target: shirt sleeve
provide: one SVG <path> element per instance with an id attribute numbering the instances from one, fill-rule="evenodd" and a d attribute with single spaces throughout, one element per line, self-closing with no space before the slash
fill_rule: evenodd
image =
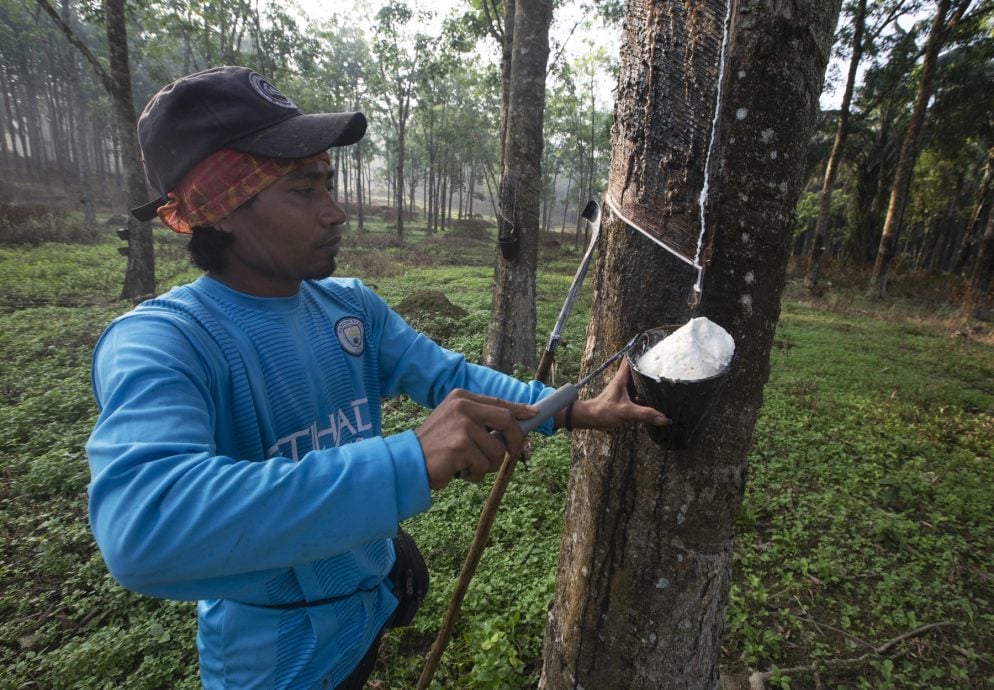
<path id="1" fill-rule="evenodd" d="M 382 389 L 387 397 L 404 393 L 420 404 L 432 408 L 438 406 L 450 391 L 459 388 L 509 401 L 532 404 L 552 393 L 553 389 L 536 380 L 525 383 L 513 377 L 486 367 L 468 362 L 463 356 L 442 347 L 413 329 L 376 294 L 364 289 L 365 306 L 376 322 L 382 324 L 378 340 Z M 551 418 L 535 429 L 545 435 L 553 434 L 553 422 Z"/>
<path id="2" fill-rule="evenodd" d="M 374 539 L 393 537 L 399 522 L 430 507 L 430 495 L 421 447 L 412 431 L 385 438 L 378 437 L 332 449 L 314 450 L 296 462 L 288 458 L 236 458 L 216 453 L 213 430 L 226 411 L 216 409 L 210 389 L 219 373 L 190 334 L 161 318 L 125 318 L 109 328 L 94 350 L 93 387 L 100 414 L 86 447 L 90 466 L 89 513 L 92 529 L 111 574 L 124 586 L 143 593 L 175 599 L 243 598 L 284 569 L 342 553 Z"/>

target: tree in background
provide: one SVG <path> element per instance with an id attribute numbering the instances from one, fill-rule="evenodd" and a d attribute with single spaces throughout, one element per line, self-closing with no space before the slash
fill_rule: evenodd
<path id="1" fill-rule="evenodd" d="M 597 99 L 598 80 L 612 71 L 613 65 L 604 48 L 588 44 L 587 49 L 572 62 L 557 65 L 553 73 L 556 77 L 547 100 L 545 133 L 548 167 L 545 175 L 563 173 L 567 179 L 561 228 L 565 229 L 567 207 L 571 205 L 577 210 L 573 217 L 575 230 L 574 242 L 576 247 L 585 246 L 587 226 L 580 216 L 580 211 L 590 199 L 597 199 L 603 190 L 607 166 L 607 153 L 610 148 L 611 103 L 600 103 Z M 549 207 L 555 202 L 556 194 L 552 179 L 548 179 L 542 201 Z M 544 226 L 548 229 L 552 209 L 547 206 Z"/>
<path id="2" fill-rule="evenodd" d="M 994 148 L 994 117 L 988 103 L 976 94 L 994 91 L 994 36 L 989 29 L 991 19 L 971 11 L 958 25 L 938 58 L 933 98 L 923 130 L 923 160 L 916 166 L 909 207 L 909 230 L 920 229 L 904 242 L 915 257 L 915 269 L 958 274 L 962 271 L 960 256 L 965 249 L 964 261 L 972 255 L 976 241 L 984 234 L 984 222 L 992 193 L 990 173 Z"/>
<path id="3" fill-rule="evenodd" d="M 817 286 L 820 272 L 820 265 L 831 212 L 831 204 L 832 194 L 848 131 L 850 109 L 857 73 L 863 50 L 863 34 L 865 22 L 867 0 L 857 0 L 857 5 L 853 13 L 852 37 L 851 41 L 852 51 L 839 113 L 838 124 L 832 148 L 825 169 L 823 182 L 819 199 L 819 208 L 809 261 L 804 283 L 807 288 L 812 289 Z"/>
<path id="4" fill-rule="evenodd" d="M 856 94 L 853 116 L 850 121 L 850 134 L 847 138 L 851 167 L 839 190 L 849 195 L 847 226 L 835 248 L 836 255 L 860 264 L 873 261 L 879 240 L 879 230 L 883 222 L 886 200 L 898 154 L 894 133 L 899 126 L 914 96 L 913 86 L 908 84 L 907 76 L 915 67 L 917 56 L 916 33 L 904 31 L 895 23 L 891 34 L 883 34 L 876 44 L 864 46 L 869 59 L 863 82 Z M 889 26 L 882 21 L 879 26 Z"/>
<path id="5" fill-rule="evenodd" d="M 149 196 L 137 138 L 137 120 L 132 95 L 131 71 L 129 59 L 124 0 L 104 0 L 103 6 L 111 73 L 106 72 L 100 62 L 75 34 L 72 29 L 46 0 L 36 0 L 38 4 L 61 28 L 70 42 L 80 50 L 97 72 L 113 103 L 119 141 L 122 149 L 122 157 L 126 170 L 127 205 L 132 208 L 146 204 Z M 128 261 L 121 298 L 135 298 L 155 293 L 154 252 L 150 222 L 141 223 L 128 213 L 127 237 L 128 241 Z"/>
<path id="6" fill-rule="evenodd" d="M 536 363 L 536 326 L 535 288 L 542 175 L 541 171 L 546 71 L 549 50 L 548 36 L 552 15 L 552 0 L 535 0 L 531 2 L 514 3 L 513 40 L 509 87 L 507 101 L 500 184 L 498 228 L 502 248 L 495 267 L 493 300 L 483 356 L 485 365 L 509 373 L 518 364 L 533 370 Z"/>
<path id="7" fill-rule="evenodd" d="M 989 150 L 980 181 L 977 188 L 969 220 L 964 230 L 951 271 L 956 275 L 961 275 L 966 268 L 968 260 L 978 237 L 984 232 L 985 219 L 991 212 L 992 203 L 994 203 L 994 145 Z"/>
<path id="8" fill-rule="evenodd" d="M 398 128 L 389 118 L 405 112 L 395 97 L 408 84 L 380 79 L 371 63 L 357 67 L 349 56 L 368 56 L 381 35 L 373 36 L 374 14 L 358 19 L 355 12 L 332 27 L 303 26 L 287 6 L 267 0 L 249 4 L 153 0 L 128 4 L 126 17 L 134 102 L 139 107 L 161 85 L 181 75 L 229 61 L 249 66 L 279 81 L 306 109 L 365 108 L 374 118 L 369 135 L 347 160 L 338 160 L 340 198 L 350 203 L 351 220 L 362 219 L 374 194 L 395 206 L 400 198 L 406 225 L 415 204 L 426 208 L 426 229 L 439 230 L 460 213 L 496 214 L 505 121 L 500 82 L 509 78 L 515 2 L 468 0 L 446 19 L 444 32 L 428 40 L 435 53 L 458 54 L 479 73 L 471 77 L 460 69 L 446 71 L 444 79 L 455 80 L 439 98 L 415 95 L 431 79 L 419 79 L 408 102 L 406 127 Z M 907 21 L 928 14 L 938 0 L 868 0 L 860 66 L 864 79 L 853 84 L 850 108 L 827 116 L 807 152 L 809 186 L 797 210 L 802 220 L 796 250 L 800 254 L 815 250 L 808 269 L 820 268 L 821 250 L 839 264 L 866 271 L 877 257 L 901 151 L 922 74 L 922 51 L 929 33 L 927 22 Z M 88 210 L 90 198 L 104 212 L 111 201 L 123 208 L 126 173 L 110 95 L 93 69 L 73 70 L 73 56 L 55 23 L 16 0 L 0 0 L 0 159 L 13 198 L 29 201 L 39 180 L 56 187 L 55 204 Z M 990 186 L 983 183 L 987 152 L 994 143 L 986 100 L 976 95 L 994 88 L 994 36 L 990 32 L 993 0 L 974 0 L 939 51 L 898 234 L 892 233 L 895 270 L 952 273 L 967 279 L 985 231 Z M 600 194 L 608 116 L 599 105 L 590 109 L 591 75 L 609 68 L 594 59 L 598 46 L 585 49 L 581 58 L 566 62 L 582 33 L 564 24 L 565 45 L 550 42 L 540 226 L 567 232 L 585 201 Z M 46 0 L 109 73 L 102 5 L 78 0 Z M 608 28 L 622 5 L 615 0 L 562 0 L 556 22 L 589 22 Z M 418 0 L 376 0 L 359 6 L 412 11 L 412 20 L 398 25 L 403 49 L 415 50 Z M 491 65 L 473 52 L 490 36 L 499 42 Z M 839 30 L 839 47 L 852 44 L 852 29 Z M 425 127 L 434 116 L 437 128 L 428 136 Z M 850 17 L 855 15 L 859 0 L 850 0 Z M 421 139 L 434 136 L 434 149 Z"/>
<path id="9" fill-rule="evenodd" d="M 294 100 L 306 112 L 353 111 L 370 112 L 374 106 L 370 95 L 371 81 L 374 68 L 370 44 L 361 28 L 354 23 L 335 17 L 316 29 L 314 43 L 321 48 L 315 51 L 311 68 L 300 70 L 287 79 L 287 91 L 294 94 Z M 365 173 L 373 150 L 368 137 L 346 149 L 333 148 L 333 165 L 339 178 L 334 190 L 339 201 L 349 207 L 348 223 L 350 228 L 354 216 L 359 231 L 364 230 L 366 195 Z"/>
<path id="10" fill-rule="evenodd" d="M 594 275 L 594 298 L 583 365 L 587 371 L 642 330 L 701 314 L 724 326 L 737 341 L 736 364 L 703 435 L 690 450 L 664 451 L 640 428 L 575 435 L 555 598 L 546 627 L 542 688 L 717 688 L 720 646 L 730 585 L 734 517 L 745 489 L 746 458 L 769 367 L 769 353 L 779 313 L 795 205 L 803 181 L 804 161 L 841 0 L 777 3 L 743 0 L 732 3 L 721 100 L 716 99 L 727 5 L 719 0 L 684 4 L 659 1 L 627 4 L 607 196 L 630 219 L 668 235 L 696 235 L 705 223 L 703 292 L 696 310 L 689 307 L 696 272 L 631 228 L 608 207 Z M 704 186 L 712 132 L 716 132 L 709 188 Z"/>
<path id="11" fill-rule="evenodd" d="M 983 298 L 990 293 L 994 282 L 994 213 L 989 213 L 984 233 L 980 240 L 976 257 L 970 276 L 968 293 L 965 305 L 968 315 L 974 316 Z"/>
<path id="12" fill-rule="evenodd" d="M 892 261 L 897 251 L 897 244 L 901 231 L 915 164 L 918 155 L 921 131 L 929 101 L 932 96 L 933 81 L 938 55 L 949 33 L 959 22 L 972 0 L 938 0 L 923 58 L 918 86 L 918 91 L 904 138 L 892 188 L 887 213 L 873 270 L 867 290 L 868 295 L 881 298 L 886 296 L 887 280 Z"/>
<path id="13" fill-rule="evenodd" d="M 391 0 L 380 8 L 376 15 L 375 38 L 373 45 L 378 77 L 374 87 L 377 96 L 393 127 L 393 149 L 392 153 L 393 187 L 396 210 L 396 229 L 398 241 L 404 242 L 404 191 L 407 126 L 411 113 L 422 55 L 426 40 L 423 36 L 410 37 L 405 35 L 405 28 L 414 15 L 410 7 L 400 0 Z"/>
<path id="14" fill-rule="evenodd" d="M 251 68 L 273 80 L 282 81 L 298 68 L 310 66 L 317 49 L 317 42 L 310 32 L 304 31 L 285 6 L 276 2 L 224 2 L 206 3 L 195 0 L 153 1 L 134 6 L 141 27 L 143 56 L 149 63 L 151 78 L 155 84 L 164 83 L 183 75 L 220 65 L 239 65 Z"/>

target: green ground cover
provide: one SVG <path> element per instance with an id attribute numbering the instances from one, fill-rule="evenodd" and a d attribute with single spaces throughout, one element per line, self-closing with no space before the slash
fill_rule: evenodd
<path id="1" fill-rule="evenodd" d="M 747 667 L 773 671 L 772 682 L 785 688 L 994 688 L 994 341 L 989 324 L 953 322 L 942 306 L 925 308 L 907 295 L 886 304 L 871 304 L 839 286 L 817 302 L 788 292 L 772 355 L 772 371 L 750 458 L 750 478 L 738 523 L 734 580 L 722 663 L 731 671 Z M 115 301 L 125 265 L 109 229 L 107 241 L 88 245 L 56 244 L 0 249 L 0 632 L 0 688 L 196 688 L 194 604 L 153 600 L 128 593 L 110 580 L 92 542 L 85 519 L 86 464 L 82 448 L 94 415 L 88 377 L 90 350 L 105 323 L 130 305 Z M 527 688 L 536 684 L 546 608 L 551 599 L 569 460 L 568 438 L 534 439 L 528 469 L 516 473 L 437 678 L 448 688 Z M 361 277 L 395 307 L 423 288 L 442 291 L 458 310 L 412 313 L 410 319 L 451 348 L 478 360 L 487 322 L 495 244 L 486 232 L 457 232 L 427 240 L 415 232 L 404 247 L 378 229 L 349 237 L 339 272 Z M 388 635 L 376 677 L 384 688 L 411 688 L 442 616 L 489 486 L 456 482 L 435 495 L 433 509 L 404 525 L 418 540 L 432 569 L 433 589 L 413 628 Z M 575 248 L 545 244 L 539 286 L 539 346 L 544 345 L 580 257 Z M 588 285 L 563 336 L 559 380 L 576 377 L 590 300 Z M 157 272 L 161 288 L 195 277 L 175 237 L 157 236 Z M 386 433 L 416 425 L 425 412 L 403 399 L 387 403 Z"/>

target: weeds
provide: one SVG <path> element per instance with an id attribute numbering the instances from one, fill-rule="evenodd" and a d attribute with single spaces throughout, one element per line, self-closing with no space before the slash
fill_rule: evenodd
<path id="1" fill-rule="evenodd" d="M 107 237 L 109 231 L 85 224 L 71 216 L 68 212 L 46 206 L 0 203 L 0 244 L 37 246 L 43 243 L 50 242 L 68 244 L 90 244 L 102 241 Z"/>
<path id="2" fill-rule="evenodd" d="M 994 351 L 989 340 L 953 319 L 942 305 L 925 315 L 898 302 L 873 304 L 835 284 L 822 300 L 790 295 L 785 303 L 750 461 L 750 478 L 737 522 L 737 542 L 722 662 L 724 669 L 757 668 L 780 690 L 816 687 L 815 672 L 825 686 L 836 688 L 994 688 L 994 535 L 989 516 L 994 513 Z M 112 582 L 92 542 L 86 520 L 86 466 L 82 448 L 95 414 L 89 388 L 89 353 L 104 324 L 129 306 L 115 301 L 125 269 L 114 239 L 98 244 L 0 248 L 0 281 L 20 302 L 0 317 L 0 688 L 198 688 L 194 604 L 160 601 L 128 593 Z M 438 675 L 440 687 L 532 688 L 537 681 L 547 606 L 552 597 L 569 463 L 568 438 L 533 438 L 528 469 L 517 470 Z M 373 225 L 363 236 L 351 237 L 340 263 L 343 274 L 358 274 L 396 308 L 429 285 L 455 306 L 443 313 L 408 303 L 446 346 L 478 361 L 487 327 L 494 247 L 487 230 L 473 228 L 430 240 L 409 232 L 408 246 L 398 246 L 383 228 Z M 412 627 L 387 634 L 375 677 L 387 688 L 411 688 L 442 616 L 490 485 L 455 482 L 435 495 L 432 510 L 405 523 L 424 551 L 433 577 L 429 598 Z M 539 349 L 554 322 L 578 261 L 578 252 L 570 246 L 545 248 L 538 292 Z M 576 380 L 591 296 L 588 286 L 576 304 L 559 349 L 559 380 Z M 156 231 L 158 284 L 162 290 L 193 277 L 181 238 Z M 405 398 L 384 405 L 385 434 L 419 425 L 426 412 Z M 365 274 L 360 256 L 376 257 L 381 269 Z"/>

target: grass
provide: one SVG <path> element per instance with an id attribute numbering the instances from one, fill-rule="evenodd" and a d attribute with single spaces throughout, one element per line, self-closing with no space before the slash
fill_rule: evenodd
<path id="1" fill-rule="evenodd" d="M 925 303 L 912 278 L 894 277 L 893 299 L 882 304 L 864 300 L 856 286 L 833 285 L 820 299 L 788 290 L 772 356 L 772 370 L 751 453 L 749 484 L 738 518 L 734 578 L 721 663 L 729 679 L 759 668 L 780 688 L 831 688 L 994 688 L 994 481 L 994 340 L 989 323 L 960 323 L 948 303 L 936 303 L 932 283 Z M 125 268 L 111 230 L 103 243 L 0 247 L 0 473 L 0 688 L 197 688 L 194 605 L 149 599 L 128 593 L 110 581 L 85 522 L 87 467 L 82 447 L 94 417 L 88 377 L 90 349 L 105 323 L 131 305 L 116 301 Z M 438 675 L 439 685 L 464 688 L 526 688 L 537 681 L 546 608 L 552 595 L 569 461 L 568 438 L 534 439 L 528 467 L 515 474 Z M 350 235 L 339 272 L 360 276 L 394 306 L 424 287 L 443 292 L 461 310 L 414 317 L 448 346 L 477 360 L 486 330 L 495 248 L 488 233 L 454 233 L 429 240 L 412 231 L 405 247 L 376 225 L 368 233 Z M 432 510 L 404 524 L 423 548 L 433 577 L 429 598 L 411 629 L 388 633 L 375 677 L 388 688 L 411 688 L 441 619 L 489 487 L 456 482 L 435 495 Z M 538 290 L 539 348 L 551 328 L 580 257 L 575 248 L 544 246 Z M 576 305 L 560 346 L 560 380 L 576 378 L 590 303 L 589 285 Z M 157 271 L 161 288 L 195 277 L 176 238 L 157 234 Z M 385 433 L 411 428 L 426 414 L 406 399 L 385 403 Z M 915 635 L 878 650 L 908 632 Z"/>
<path id="2" fill-rule="evenodd" d="M 994 358 L 990 346 L 955 337 L 943 328 L 853 314 L 833 313 L 788 301 L 779 326 L 771 376 L 750 460 L 751 476 L 739 518 L 737 564 L 726 650 L 751 667 L 802 666 L 818 660 L 855 658 L 925 624 L 943 623 L 933 634 L 913 639 L 896 654 L 829 677 L 850 687 L 990 687 L 992 680 L 990 661 L 994 650 L 992 592 L 994 532 L 991 528 L 994 416 Z"/>

